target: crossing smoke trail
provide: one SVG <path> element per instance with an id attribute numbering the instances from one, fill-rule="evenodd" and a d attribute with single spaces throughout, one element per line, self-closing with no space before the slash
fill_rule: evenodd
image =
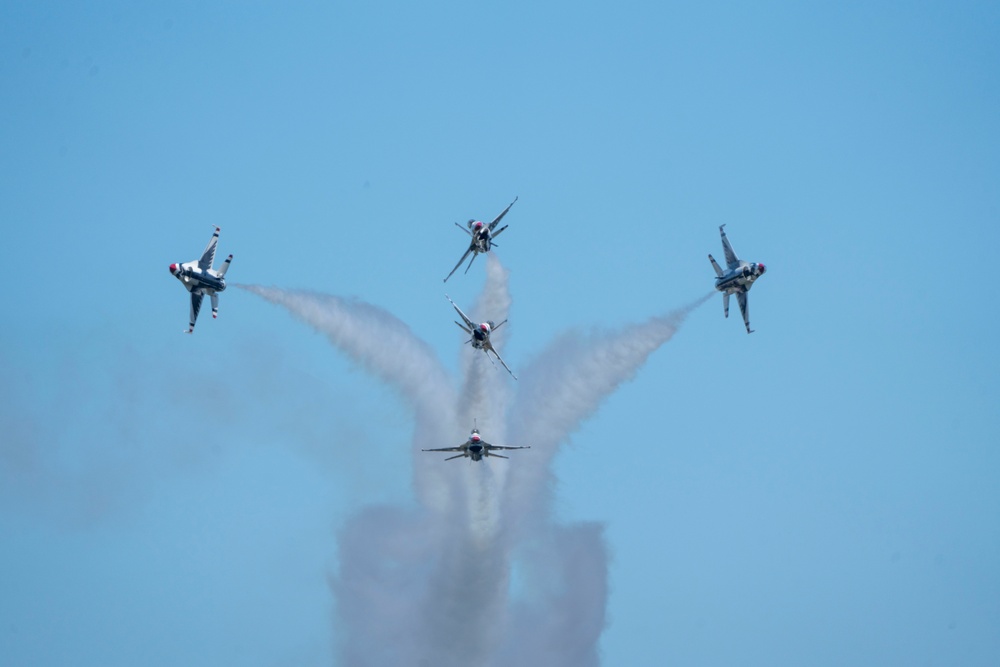
<path id="1" fill-rule="evenodd" d="M 426 345 L 392 314 L 363 302 L 307 292 L 238 285 L 280 306 L 321 333 L 367 370 L 396 388 L 414 411 L 414 479 L 417 507 L 366 507 L 349 520 L 338 536 L 340 570 L 330 583 L 337 602 L 337 636 L 342 664 L 376 666 L 406 664 L 444 666 L 535 664 L 575 666 L 599 665 L 598 642 L 605 623 L 608 555 L 600 524 L 559 525 L 552 521 L 549 495 L 550 465 L 561 443 L 622 383 L 631 378 L 652 352 L 671 338 L 696 303 L 661 318 L 615 332 L 583 336 L 570 332 L 553 343 L 521 374 L 516 398 L 509 393 L 514 384 L 502 368 L 493 368 L 481 352 L 463 349 L 461 393 L 453 389 L 448 374 Z M 532 445 L 513 462 L 491 459 L 481 464 L 442 463 L 439 457 L 419 454 L 419 449 L 460 444 L 474 420 L 491 443 Z M 485 289 L 469 315 L 475 320 L 505 320 L 511 303 L 506 269 L 490 254 Z M 493 336 L 500 352 L 512 327 L 508 323 Z"/>

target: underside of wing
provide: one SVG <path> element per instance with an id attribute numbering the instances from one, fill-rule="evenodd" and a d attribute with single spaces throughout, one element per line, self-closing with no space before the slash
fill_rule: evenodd
<path id="1" fill-rule="evenodd" d="M 473 247 L 471 246 L 465 252 L 455 266 L 444 280 L 445 283 L 462 264 L 471 252 L 473 252 Z"/>
<path id="2" fill-rule="evenodd" d="M 469 317 L 459 308 L 455 302 L 451 300 L 449 296 L 446 293 L 446 297 L 453 306 L 467 326 L 471 330 L 475 328 L 475 325 Z"/>
<path id="3" fill-rule="evenodd" d="M 738 292 L 736 295 L 741 313 L 748 333 L 752 333 L 749 323 L 748 300 L 748 294 L 745 292 Z"/>
<path id="4" fill-rule="evenodd" d="M 731 270 L 739 266 L 740 262 L 733 249 L 724 230 L 725 225 L 721 225 L 720 228 L 721 239 L 728 269 Z"/>
<path id="5" fill-rule="evenodd" d="M 488 349 L 489 349 L 500 363 L 508 372 L 516 381 L 517 377 L 507 365 L 499 354 L 491 344 Z"/>
<path id="6" fill-rule="evenodd" d="M 190 320 L 189 324 L 191 331 L 193 329 L 202 305 L 203 297 L 201 290 L 195 290 L 191 292 L 190 315 Z"/>
<path id="7" fill-rule="evenodd" d="M 491 445 L 489 446 L 491 449 L 508 450 L 512 450 L 529 449 L 531 446 L 503 446 Z"/>
<path id="8" fill-rule="evenodd" d="M 205 249 L 202 256 L 198 262 L 199 269 L 206 270 L 211 269 L 213 265 L 218 241 L 220 233 L 220 228 L 216 227 L 212 237 Z"/>
<path id="9" fill-rule="evenodd" d="M 466 450 L 464 446 L 460 446 L 458 447 L 436 448 L 427 449 L 423 449 L 420 451 L 431 452 L 458 452 Z"/>
<path id="10" fill-rule="evenodd" d="M 489 224 L 489 228 L 492 232 L 495 228 L 501 220 L 507 213 L 517 200 L 519 198 L 515 197 L 515 200 L 509 205 Z"/>

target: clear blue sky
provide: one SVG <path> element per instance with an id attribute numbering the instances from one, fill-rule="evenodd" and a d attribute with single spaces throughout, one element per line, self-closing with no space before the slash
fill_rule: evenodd
<path id="1" fill-rule="evenodd" d="M 566 331 L 619 330 L 692 302 L 710 291 L 722 222 L 740 256 L 769 268 L 749 296 L 754 336 L 713 297 L 572 435 L 554 458 L 551 527 L 599 522 L 610 561 L 605 626 L 596 649 L 604 665 L 994 665 L 1000 648 L 1000 359 L 992 261 L 1000 238 L 1000 8 L 994 3 L 630 3 L 582 7 L 577 3 L 297 3 L 15 3 L 0 11 L 0 219 L 6 292 L 0 352 L 0 662 L 6 665 L 347 665 L 335 587 L 343 530 L 371 507 L 414 508 L 414 410 L 397 393 L 288 312 L 235 287 L 223 293 L 217 322 L 203 313 L 194 336 L 186 336 L 187 297 L 166 266 L 197 258 L 216 224 L 222 227 L 220 254 L 235 253 L 229 281 L 356 297 L 396 315 L 457 375 L 465 356 L 441 282 L 464 248 L 453 222 L 492 217 L 518 195 L 496 255 L 510 274 L 510 332 L 500 351 L 518 372 Z M 484 286 L 485 261 L 446 285 L 458 304 L 473 303 Z"/>

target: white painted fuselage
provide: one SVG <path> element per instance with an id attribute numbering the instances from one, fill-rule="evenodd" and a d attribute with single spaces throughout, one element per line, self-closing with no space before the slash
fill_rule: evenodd
<path id="1" fill-rule="evenodd" d="M 739 307 L 748 333 L 752 333 L 749 322 L 749 314 L 747 293 L 755 281 L 765 273 L 766 269 L 763 264 L 747 262 L 739 259 L 735 253 L 722 225 L 719 229 L 726 262 L 726 270 L 722 269 L 710 253 L 708 257 L 716 273 L 715 289 L 723 293 L 724 314 L 728 319 L 730 295 L 736 295 Z"/>
<path id="2" fill-rule="evenodd" d="M 506 446 L 494 445 L 482 439 L 478 429 L 474 428 L 466 442 L 456 447 L 435 448 L 421 450 L 427 452 L 459 452 L 443 460 L 450 460 L 460 458 L 469 458 L 473 461 L 481 461 L 485 457 L 493 457 L 507 459 L 508 457 L 493 452 L 493 450 L 505 450 L 530 449 L 526 446 Z"/>
<path id="3" fill-rule="evenodd" d="M 192 333 L 205 295 L 211 298 L 213 319 L 218 317 L 218 294 L 225 290 L 226 286 L 224 277 L 234 256 L 230 254 L 218 270 L 212 268 L 220 232 L 220 228 L 216 227 L 214 233 L 200 259 L 195 261 L 170 264 L 169 269 L 171 274 L 179 280 L 189 292 L 191 297 L 189 327 L 185 333 Z"/>

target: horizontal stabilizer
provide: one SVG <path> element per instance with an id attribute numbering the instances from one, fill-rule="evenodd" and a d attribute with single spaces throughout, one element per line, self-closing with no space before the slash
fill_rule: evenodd
<path id="1" fill-rule="evenodd" d="M 721 268 L 711 254 L 709 254 L 708 257 L 718 277 L 723 277 L 723 272 Z"/>

